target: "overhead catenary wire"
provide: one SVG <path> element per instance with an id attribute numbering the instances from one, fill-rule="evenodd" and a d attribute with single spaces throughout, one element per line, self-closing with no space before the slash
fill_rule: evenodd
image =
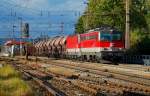
<path id="1" fill-rule="evenodd" d="M 53 31 L 53 29 L 57 29 L 54 31 L 58 31 L 55 33 L 58 34 L 60 30 L 61 26 L 61 22 L 56 23 L 52 22 L 51 21 L 50 19 L 46 21 L 41 21 L 46 17 L 56 16 L 60 16 L 62 18 L 69 16 L 72 16 L 76 18 L 77 20 L 77 17 L 81 15 L 81 12 L 76 11 L 72 10 L 53 10 L 55 11 L 51 10 L 47 10 L 39 9 L 41 10 L 30 8 L 27 6 L 23 6 L 15 3 L 11 0 L 7 1 L 5 0 L 1 0 L 0 6 L 1 4 L 0 8 L 10 11 L 5 14 L 0 14 L 0 19 L 1 17 L 2 21 L 0 21 L 0 23 L 8 22 L 8 26 L 6 25 L 4 25 L 5 27 L 9 29 L 10 30 L 1 30 L 6 34 L 10 34 L 12 33 L 7 33 L 7 31 L 11 31 L 13 25 L 14 25 L 16 26 L 16 30 L 14 30 L 18 32 L 19 28 L 20 25 L 18 25 L 19 23 L 18 19 L 19 17 L 23 18 L 23 21 L 26 22 L 30 22 L 31 26 L 33 24 L 33 25 L 35 24 L 34 28 L 35 27 L 40 28 L 45 29 L 46 29 L 47 33 L 49 31 Z M 74 21 L 70 22 L 66 22 L 65 20 L 64 24 L 65 30 L 74 29 L 74 26 L 76 22 Z M 40 21 L 37 23 L 31 23 L 30 20 L 34 20 L 35 17 L 32 16 L 36 16 L 37 21 Z M 39 31 L 39 30 L 35 30 L 31 30 L 33 34 L 33 31 L 37 32 L 38 31 Z M 40 30 L 41 31 L 45 31 L 46 30 L 42 30 L 40 29 Z M 49 20 L 50 22 L 50 23 L 48 22 Z M 25 10 L 28 9 L 30 10 Z M 3 26 L 2 24 L 1 26 Z M 27 16 L 24 16 L 25 15 Z"/>
<path id="2" fill-rule="evenodd" d="M 18 4 L 15 3 L 15 2 L 8 0 L 10 1 L 2 0 L 1 4 L 2 2 L 5 3 L 7 6 L 7 4 L 11 5 L 11 8 L 12 6 L 15 10 L 15 8 L 19 8 L 20 10 L 20 8 L 24 10 L 26 9 L 30 9 L 28 11 L 30 10 L 32 13 L 30 14 L 37 14 L 41 16 L 41 15 L 44 16 L 43 14 L 46 14 L 47 16 L 52 15 L 57 15 L 55 14 L 62 15 L 64 14 L 64 16 L 67 12 L 67 14 L 71 14 L 71 13 L 75 16 L 77 16 L 78 13 L 80 15 L 78 15 L 79 17 L 82 12 L 71 10 L 56 10 L 58 11 L 54 10 L 56 11 L 50 10 L 42 10 L 30 8 L 26 6 L 22 6 Z M 29 11 L 28 13 L 30 13 Z"/>

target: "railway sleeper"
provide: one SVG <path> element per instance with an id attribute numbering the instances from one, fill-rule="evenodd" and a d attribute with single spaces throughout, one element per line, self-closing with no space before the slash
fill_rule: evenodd
<path id="1" fill-rule="evenodd" d="M 97 91 L 84 85 L 85 84 L 79 84 L 81 83 L 72 81 L 71 83 L 75 86 L 76 86 L 80 89 L 85 91 L 94 95 L 96 95 Z"/>
<path id="2" fill-rule="evenodd" d="M 68 79 L 78 79 L 80 77 L 77 75 L 70 75 L 72 76 L 67 76 Z"/>
<path id="3" fill-rule="evenodd" d="M 97 96 L 122 96 L 120 95 L 116 94 L 118 95 L 110 93 L 109 93 L 106 91 L 98 91 L 96 95 Z"/>
<path id="4" fill-rule="evenodd" d="M 37 76 L 30 73 L 24 71 L 24 73 L 26 76 L 31 78 L 35 81 L 43 88 L 49 93 L 46 93 L 50 95 L 48 96 L 67 96 L 67 95 L 54 87 L 49 83 L 45 80 L 44 81 L 41 79 L 38 78 L 40 77 L 35 77 Z"/>
<path id="5" fill-rule="evenodd" d="M 102 79 L 96 79 L 89 77 L 80 77 L 79 79 L 87 81 L 92 81 L 94 83 L 102 84 L 107 83 L 107 81 Z"/>
<path id="6" fill-rule="evenodd" d="M 139 92 L 143 93 L 143 94 L 149 94 L 147 89 L 144 90 L 144 89 L 142 89 L 140 88 L 141 90 L 138 90 L 138 88 L 133 86 L 131 87 L 131 86 L 118 85 L 118 84 L 115 84 L 115 85 L 114 84 L 112 85 L 112 84 L 109 84 L 109 86 L 112 86 L 113 87 L 114 86 L 115 88 L 118 87 L 118 88 L 123 87 L 121 89 L 127 92 L 136 92 L 137 94 Z M 110 90 L 107 90 L 110 89 L 108 88 L 108 89 L 107 88 L 106 89 L 104 87 L 100 87 L 100 89 L 102 89 L 101 91 L 107 91 L 108 94 L 110 92 Z M 81 78 L 81 80 L 85 80 L 85 81 L 91 81 L 91 79 L 88 78 Z M 115 91 L 110 93 L 116 93 L 117 91 L 116 92 Z M 95 81 L 95 80 L 94 81 L 92 80 L 93 82 L 96 82 L 97 80 Z M 120 92 L 116 94 L 119 94 Z M 136 90 L 134 89 L 137 88 Z M 98 83 L 98 82 L 97 82 Z M 103 84 L 104 84 L 104 83 Z M 101 85 L 101 84 L 100 84 Z M 95 89 L 95 88 L 94 88 Z M 96 88 L 97 89 L 97 88 Z M 112 89 L 111 89 L 112 90 Z M 121 92 L 122 93 L 122 92 Z M 117 95 L 118 96 L 118 95 Z"/>
<path id="7" fill-rule="evenodd" d="M 23 73 L 23 74 L 22 78 L 27 81 L 29 81 L 33 79 L 28 73 Z"/>
<path id="8" fill-rule="evenodd" d="M 112 86 L 118 87 L 126 92 L 133 92 L 137 93 L 140 92 L 144 94 L 150 94 L 149 89 L 147 88 L 140 88 L 137 86 L 134 85 L 130 86 L 132 85 L 129 86 L 121 84 L 114 84 L 109 82 L 109 85 Z"/>

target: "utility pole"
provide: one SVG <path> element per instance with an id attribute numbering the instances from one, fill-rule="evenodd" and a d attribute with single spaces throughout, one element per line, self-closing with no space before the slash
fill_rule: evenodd
<path id="1" fill-rule="evenodd" d="M 14 57 L 14 49 L 15 43 L 14 45 L 15 39 L 15 30 L 16 26 L 15 25 L 11 26 L 13 27 L 12 32 L 13 37 L 12 35 L 12 41 L 13 45 L 11 47 L 11 57 Z"/>
<path id="2" fill-rule="evenodd" d="M 13 27 L 12 34 L 13 42 L 15 39 L 15 30 L 16 26 L 14 24 Z"/>
<path id="3" fill-rule="evenodd" d="M 125 37 L 125 48 L 128 49 L 130 48 L 130 4 L 131 0 L 126 0 L 126 24 Z"/>
<path id="4" fill-rule="evenodd" d="M 22 39 L 22 35 L 23 27 L 22 29 L 23 22 L 22 21 L 22 17 L 17 18 L 20 20 L 20 55 L 23 56 L 22 50 L 23 46 L 21 42 L 24 41 Z"/>
<path id="5" fill-rule="evenodd" d="M 61 29 L 61 35 L 64 35 L 64 22 L 61 22 L 61 27 L 60 25 Z"/>
<path id="6" fill-rule="evenodd" d="M 87 29 L 88 31 L 88 23 L 90 12 L 88 10 L 87 13 L 85 15 L 86 19 L 85 17 L 86 21 L 85 19 L 84 29 L 85 33 Z M 84 1 L 84 4 L 87 5 L 90 3 L 88 1 Z"/>

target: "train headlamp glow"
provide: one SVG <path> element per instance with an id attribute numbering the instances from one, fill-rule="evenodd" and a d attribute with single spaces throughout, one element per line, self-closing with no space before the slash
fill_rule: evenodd
<path id="1" fill-rule="evenodd" d="M 103 48 L 103 50 L 107 50 L 107 48 Z"/>
<path id="2" fill-rule="evenodd" d="M 110 47 L 114 47 L 114 43 L 110 43 Z"/>
<path id="3" fill-rule="evenodd" d="M 123 48 L 119 48 L 119 50 L 123 50 Z"/>

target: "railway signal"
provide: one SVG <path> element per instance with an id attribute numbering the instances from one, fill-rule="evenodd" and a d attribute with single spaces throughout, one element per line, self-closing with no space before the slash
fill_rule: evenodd
<path id="1" fill-rule="evenodd" d="M 27 23 L 25 23 L 23 27 L 23 31 L 21 32 L 23 32 L 22 37 L 24 38 L 28 38 L 29 36 L 29 24 Z"/>

